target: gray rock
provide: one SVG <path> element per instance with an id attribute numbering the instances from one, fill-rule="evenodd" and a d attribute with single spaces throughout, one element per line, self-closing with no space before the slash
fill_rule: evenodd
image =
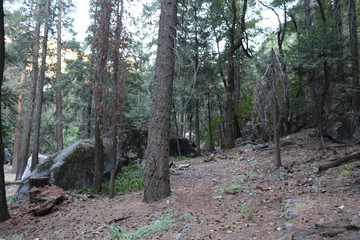
<path id="1" fill-rule="evenodd" d="M 257 144 L 259 145 L 255 145 L 252 149 L 254 151 L 264 149 L 270 147 L 268 145 L 264 144 Z"/>
<path id="2" fill-rule="evenodd" d="M 243 156 L 241 156 L 237 158 L 237 161 L 242 161 L 247 160 L 247 158 Z"/>
<path id="3" fill-rule="evenodd" d="M 186 212 L 188 213 L 185 213 L 182 215 L 180 217 L 181 220 L 188 221 L 189 222 L 193 220 L 194 218 L 190 212 Z"/>
<path id="4" fill-rule="evenodd" d="M 213 178 L 212 181 L 216 183 L 219 183 L 220 182 L 219 178 Z"/>
<path id="5" fill-rule="evenodd" d="M 254 190 L 243 190 L 243 192 L 248 194 L 251 195 L 257 194 L 258 192 Z"/>
<path id="6" fill-rule="evenodd" d="M 298 203 L 302 201 L 302 199 L 285 199 L 287 200 L 283 200 L 284 205 L 285 203 L 285 208 L 287 208 L 291 205 Z"/>
<path id="7" fill-rule="evenodd" d="M 360 114 L 350 113 L 351 112 L 343 114 L 342 115 L 330 116 L 325 125 L 325 129 L 327 136 L 334 140 L 334 141 L 342 143 L 347 143 L 356 142 L 360 141 Z"/>
<path id="8" fill-rule="evenodd" d="M 74 190 L 82 188 L 91 188 L 93 179 L 94 167 L 94 140 L 80 140 L 67 148 L 57 153 L 56 155 L 50 156 L 42 163 L 38 164 L 34 170 L 23 180 L 17 192 L 14 197 L 14 201 L 23 200 L 28 199 L 30 187 L 29 180 L 31 178 L 49 177 L 51 184 L 66 190 Z M 105 174 L 109 173 L 110 166 L 106 160 L 105 167 Z"/>
<path id="9" fill-rule="evenodd" d="M 288 179 L 288 174 L 284 173 L 280 173 L 279 178 L 280 180 L 285 181 Z"/>
<path id="10" fill-rule="evenodd" d="M 288 240 L 292 239 L 288 236 L 284 236 L 282 237 L 276 240 Z"/>
<path id="11" fill-rule="evenodd" d="M 297 211 L 295 209 L 291 208 L 286 208 L 285 211 L 284 215 L 285 219 L 289 220 L 297 217 L 298 215 Z"/>
<path id="12" fill-rule="evenodd" d="M 285 222 L 284 225 L 285 228 L 288 228 L 293 226 L 294 224 L 287 222 Z"/>
<path id="13" fill-rule="evenodd" d="M 176 236 L 176 240 L 180 240 L 187 236 L 189 232 L 189 228 L 187 224 L 186 224 L 180 233 Z"/>

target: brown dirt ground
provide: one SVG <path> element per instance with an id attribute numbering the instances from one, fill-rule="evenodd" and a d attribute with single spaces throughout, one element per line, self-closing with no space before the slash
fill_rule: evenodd
<path id="1" fill-rule="evenodd" d="M 177 239 L 178 234 L 183 231 L 188 233 L 182 239 L 242 239 L 275 240 L 285 236 L 289 236 L 300 230 L 317 226 L 333 227 L 355 225 L 360 227 L 360 204 L 359 200 L 360 188 L 360 167 L 353 165 L 347 169 L 343 166 L 331 169 L 319 174 L 316 170 L 318 166 L 336 157 L 360 150 L 360 145 L 347 145 L 328 142 L 329 150 L 325 151 L 319 150 L 320 143 L 311 128 L 281 139 L 294 144 L 281 149 L 283 166 L 293 165 L 289 171 L 283 168 L 275 169 L 273 162 L 273 147 L 257 151 L 241 146 L 215 155 L 216 161 L 203 162 L 210 157 L 200 157 L 180 162 L 190 164 L 190 168 L 171 175 L 171 183 L 172 195 L 164 200 L 150 204 L 142 203 L 142 193 L 134 193 L 110 199 L 106 197 L 91 199 L 71 196 L 54 212 L 46 216 L 36 217 L 28 214 L 29 202 L 10 204 L 11 219 L 0 224 L 0 238 L 11 239 L 11 236 L 22 235 L 26 239 L 110 239 L 107 228 L 114 222 L 128 233 L 141 227 L 153 223 L 159 215 L 171 212 L 176 221 L 168 230 L 145 236 L 145 239 Z M 250 189 L 229 195 L 223 191 L 233 181 L 238 181 L 240 185 Z M 298 216 L 287 221 L 284 216 L 286 205 L 283 200 L 298 199 L 288 206 L 297 212 Z M 352 232 L 354 239 L 360 239 L 360 231 Z M 315 235 L 307 239 L 329 239 Z M 282 181 L 279 176 L 289 178 Z M 330 239 L 350 239 L 338 237 Z M 246 158 L 240 160 L 240 155 Z"/>

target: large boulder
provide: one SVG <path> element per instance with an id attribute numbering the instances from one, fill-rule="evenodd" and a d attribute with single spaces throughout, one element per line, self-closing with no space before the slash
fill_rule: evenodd
<path id="1" fill-rule="evenodd" d="M 144 159 L 147 142 L 148 132 L 145 130 L 138 129 L 134 129 L 124 134 L 124 139 L 122 143 L 122 149 L 121 160 L 122 164 L 127 165 L 136 163 L 140 162 Z M 179 142 L 181 155 L 189 157 L 194 157 L 196 154 L 195 145 L 191 143 L 188 139 L 180 137 Z M 174 157 L 179 155 L 177 145 L 177 140 L 176 136 L 171 136 L 169 145 L 170 151 L 170 156 Z"/>
<path id="2" fill-rule="evenodd" d="M 328 120 L 326 124 L 326 135 L 330 138 L 337 142 L 342 143 L 346 143 L 359 142 L 360 140 L 360 116 L 359 114 L 351 113 L 344 113 L 346 114 L 338 115 L 332 115 Z"/>
<path id="3" fill-rule="evenodd" d="M 32 178 L 48 177 L 50 179 L 50 183 L 66 190 L 71 190 L 83 188 L 90 188 L 92 184 L 94 169 L 94 140 L 80 140 L 57 154 L 49 157 L 43 162 L 37 165 L 35 169 L 23 180 L 17 192 L 14 197 L 14 201 L 21 200 L 25 200 L 29 198 L 29 191 L 31 187 L 29 181 Z"/>

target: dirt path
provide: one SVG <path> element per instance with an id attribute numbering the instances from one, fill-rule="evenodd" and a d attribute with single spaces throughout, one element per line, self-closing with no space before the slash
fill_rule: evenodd
<path id="1" fill-rule="evenodd" d="M 323 233 L 315 233 L 308 238 L 299 231 L 316 227 L 333 227 L 352 226 L 354 230 L 360 230 L 360 205 L 359 201 L 360 169 L 354 165 L 331 169 L 321 174 L 317 174 L 317 166 L 334 157 L 360 149 L 360 145 L 350 146 L 330 144 L 330 150 L 325 152 L 316 150 L 320 143 L 313 136 L 312 130 L 307 130 L 282 140 L 288 144 L 282 150 L 283 165 L 287 168 L 273 169 L 272 157 L 273 151 L 271 147 L 259 150 L 253 150 L 253 146 L 243 146 L 215 155 L 215 161 L 203 162 L 210 157 L 202 157 L 181 161 L 191 166 L 185 170 L 179 170 L 171 176 L 172 196 L 151 205 L 142 203 L 142 193 L 135 193 L 110 199 L 106 198 L 94 199 L 69 197 L 69 200 L 53 213 L 43 217 L 34 217 L 27 213 L 28 203 L 19 203 L 11 205 L 10 210 L 13 217 L 0 225 L 0 238 L 22 234 L 26 240 L 37 238 L 44 239 L 110 239 L 107 229 L 113 222 L 127 232 L 131 232 L 143 226 L 149 225 L 165 214 L 170 213 L 176 221 L 166 230 L 153 234 L 146 235 L 145 239 L 244 239 L 275 240 L 298 233 L 296 239 L 328 239 L 329 236 Z M 337 233 L 330 239 L 360 239 L 360 231 L 345 231 Z"/>

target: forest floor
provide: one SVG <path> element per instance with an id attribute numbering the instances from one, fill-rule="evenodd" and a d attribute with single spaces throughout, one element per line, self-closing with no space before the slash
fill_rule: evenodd
<path id="1" fill-rule="evenodd" d="M 299 239 L 334 239 L 341 240 L 360 239 L 360 167 L 355 162 L 347 164 L 318 173 L 318 166 L 335 158 L 360 150 L 360 145 L 337 144 L 328 142 L 328 151 L 319 150 L 320 142 L 311 128 L 282 139 L 283 145 L 281 154 L 284 168 L 275 169 L 273 161 L 274 150 L 271 145 L 267 148 L 255 150 L 253 145 L 238 146 L 230 150 L 215 154 L 214 161 L 207 156 L 184 160 L 175 164 L 190 164 L 188 168 L 177 170 L 171 176 L 171 196 L 156 203 L 146 204 L 142 202 L 143 196 L 141 192 L 116 197 L 112 199 L 105 197 L 91 199 L 71 196 L 55 211 L 45 216 L 36 217 L 28 213 L 29 203 L 23 202 L 10 204 L 11 219 L 0 224 L 0 238 L 11 239 L 22 236 L 26 239 L 111 239 L 107 228 L 114 224 L 128 233 L 146 231 L 137 229 L 148 225 L 148 230 L 158 228 L 159 232 L 142 235 L 142 239 L 235 239 L 272 240 Z M 155 225 L 165 220 L 160 216 L 169 216 L 163 225 Z"/>

